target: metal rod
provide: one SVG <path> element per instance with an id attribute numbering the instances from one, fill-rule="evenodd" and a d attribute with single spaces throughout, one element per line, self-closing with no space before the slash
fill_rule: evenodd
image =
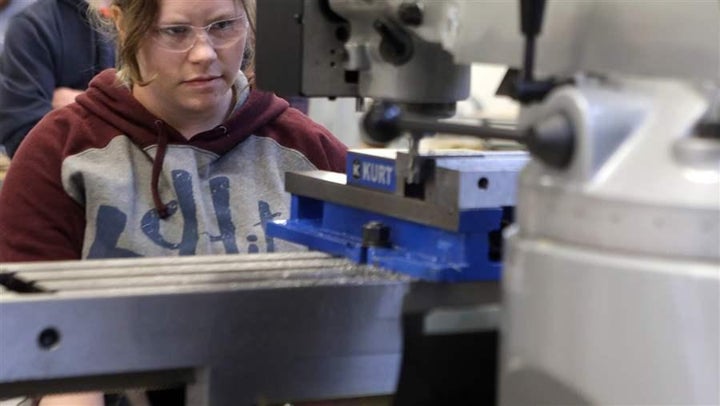
<path id="1" fill-rule="evenodd" d="M 410 132 L 441 133 L 467 135 L 485 139 L 500 139 L 520 142 L 524 142 L 524 137 L 517 131 L 512 129 L 492 127 L 483 125 L 479 126 L 441 121 L 424 120 L 411 118 L 401 117 L 398 122 L 399 127 Z"/>

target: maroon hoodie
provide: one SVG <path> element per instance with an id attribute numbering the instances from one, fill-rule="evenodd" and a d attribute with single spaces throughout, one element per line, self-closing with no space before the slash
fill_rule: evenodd
<path id="1" fill-rule="evenodd" d="M 274 95 L 257 91 L 241 92 L 237 108 L 225 123 L 188 140 L 143 107 L 124 86 L 117 84 L 115 71 L 111 69 L 99 74 L 74 104 L 48 114 L 28 135 L 13 160 L 0 193 L 0 262 L 94 258 L 268 252 L 285 249 L 289 246 L 264 235 L 264 226 L 271 219 L 289 217 L 289 195 L 283 190 L 286 171 L 324 170 L 343 171 L 346 147 L 325 129 Z"/>

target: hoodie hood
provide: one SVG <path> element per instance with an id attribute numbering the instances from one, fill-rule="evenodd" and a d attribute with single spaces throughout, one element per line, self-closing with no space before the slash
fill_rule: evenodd
<path id="1" fill-rule="evenodd" d="M 153 160 L 151 187 L 151 194 L 160 218 L 167 218 L 169 208 L 160 200 L 159 180 L 168 145 L 188 145 L 206 150 L 222 156 L 253 134 L 256 130 L 272 121 L 289 108 L 288 103 L 272 94 L 247 89 L 247 80 L 241 72 L 234 88 L 239 89 L 235 108 L 226 121 L 212 129 L 195 135 L 189 140 L 182 136 L 178 131 L 150 112 L 132 96 L 130 89 L 118 81 L 115 69 L 109 69 L 102 72 L 92 80 L 87 91 L 77 98 L 77 103 L 127 137 Z"/>
<path id="2" fill-rule="evenodd" d="M 259 128 L 269 123 L 290 107 L 287 102 L 271 93 L 252 90 L 240 92 L 237 104 L 233 112 L 225 122 L 212 129 L 196 135 L 189 140 L 185 139 L 178 131 L 150 112 L 132 96 L 130 90 L 117 79 L 115 69 L 107 69 L 95 77 L 90 83 L 88 90 L 76 99 L 78 104 L 128 137 L 143 150 L 158 144 L 161 127 L 167 135 L 169 144 L 180 144 L 196 146 L 222 155 L 252 134 Z M 241 86 L 245 79 L 242 73 L 236 87 Z"/>

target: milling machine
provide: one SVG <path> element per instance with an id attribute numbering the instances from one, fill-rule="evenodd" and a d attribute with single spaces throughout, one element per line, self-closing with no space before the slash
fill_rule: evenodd
<path id="1" fill-rule="evenodd" d="M 404 134 L 411 140 L 406 176 L 397 180 L 408 197 L 425 186 L 421 157 L 415 147 L 419 138 L 439 132 L 514 139 L 524 143 L 533 157 L 519 177 L 515 224 L 507 230 L 502 277 L 502 345 L 500 375 L 500 404 L 720 404 L 720 90 L 720 2 L 703 0 L 611 2 L 603 1 L 430 1 L 386 0 L 268 1 L 260 2 L 258 60 L 260 86 L 296 95 L 365 97 L 377 100 L 364 120 L 369 139 L 382 143 Z M 473 126 L 449 121 L 455 102 L 467 97 L 469 64 L 477 62 L 501 64 L 518 70 L 510 93 L 523 104 L 516 130 L 510 133 L 480 124 Z M 275 59 L 279 40 L 292 50 Z"/>
<path id="2" fill-rule="evenodd" d="M 461 387 L 441 380 L 446 389 L 406 398 L 408 392 L 422 392 L 433 375 L 407 376 L 408 372 L 437 368 L 445 348 L 407 341 L 408 326 L 415 334 L 439 337 L 491 331 L 497 327 L 499 293 L 492 281 L 499 273 L 496 237 L 509 218 L 516 223 L 504 231 L 499 402 L 503 404 L 717 404 L 719 371 L 720 153 L 718 86 L 720 79 L 720 5 L 715 1 L 613 2 L 425 0 L 259 0 L 257 29 L 259 86 L 286 95 L 367 97 L 377 100 L 366 120 L 369 135 L 380 143 L 406 133 L 413 147 L 391 163 L 394 184 L 390 188 L 376 172 L 374 185 L 352 184 L 352 162 L 345 180 L 324 173 L 288 174 L 288 189 L 297 203 L 291 218 L 273 231 L 327 252 L 0 265 L 0 397 L 61 391 L 186 385 L 189 405 L 261 404 L 399 393 L 396 403 L 420 404 L 481 383 L 471 374 Z M 449 122 L 455 102 L 468 96 L 470 63 L 499 63 L 520 70 L 513 95 L 524 104 L 516 129 Z M 419 139 L 438 131 L 517 140 L 526 144 L 532 158 L 518 175 L 518 156 L 421 156 L 416 149 Z M 467 365 L 492 363 L 492 358 L 480 360 L 467 344 L 455 357 Z M 494 212 L 477 238 L 465 226 L 482 215 Z M 487 208 L 484 191 L 503 190 Z M 356 156 L 360 163 L 385 157 Z M 516 205 L 513 218 L 505 208 Z"/>

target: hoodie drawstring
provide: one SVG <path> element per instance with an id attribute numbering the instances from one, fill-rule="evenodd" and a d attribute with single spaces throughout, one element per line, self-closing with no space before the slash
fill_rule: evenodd
<path id="1" fill-rule="evenodd" d="M 160 174 L 161 172 L 167 148 L 168 140 L 167 134 L 164 127 L 164 123 L 156 119 L 155 124 L 158 131 L 158 144 L 157 149 L 153 163 L 151 183 L 151 191 L 154 204 L 160 219 L 166 219 L 169 215 L 168 208 L 161 200 L 158 187 Z"/>

